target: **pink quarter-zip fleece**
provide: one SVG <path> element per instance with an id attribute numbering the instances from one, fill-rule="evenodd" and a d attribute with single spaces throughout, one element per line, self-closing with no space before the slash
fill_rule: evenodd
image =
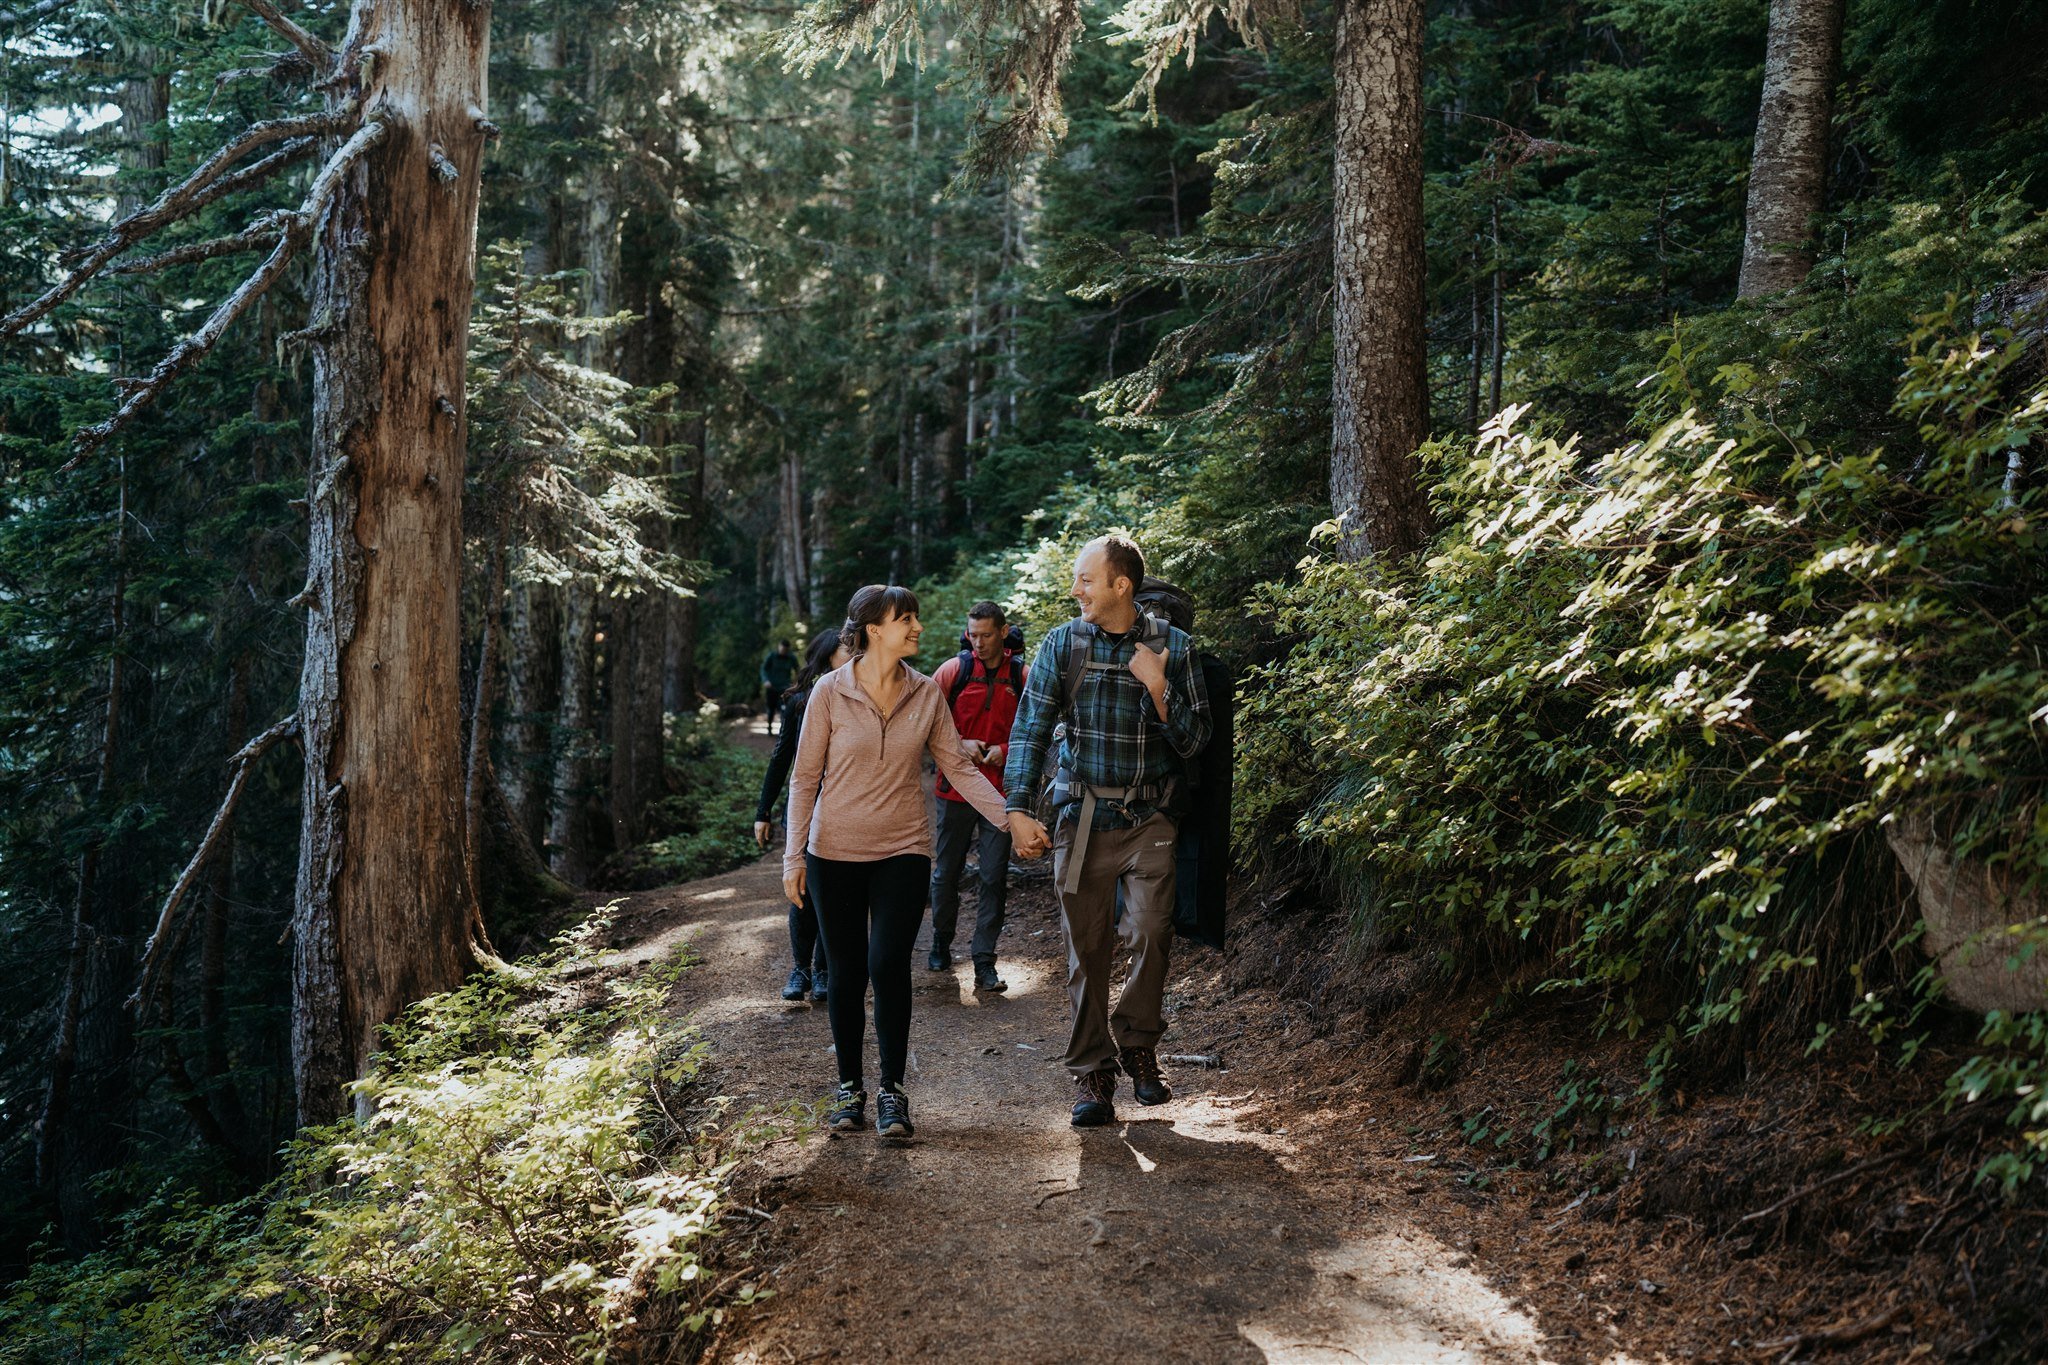
<path id="1" fill-rule="evenodd" d="M 904 685 L 893 711 L 886 716 L 854 676 L 853 662 L 819 678 L 806 706 L 789 795 L 785 874 L 791 875 L 802 866 L 806 849 L 822 858 L 845 861 L 876 861 L 903 854 L 932 855 L 932 837 L 928 803 L 920 779 L 921 755 L 929 751 L 947 780 L 986 818 L 1001 827 L 1007 822 L 1003 798 L 965 753 L 944 694 L 929 677 L 902 663 Z"/>

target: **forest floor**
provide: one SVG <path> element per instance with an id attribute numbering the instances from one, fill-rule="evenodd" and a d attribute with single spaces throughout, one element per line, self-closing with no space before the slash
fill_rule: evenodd
<path id="1" fill-rule="evenodd" d="M 1347 1035 L 1315 1024 L 1314 1009 L 1246 961 L 1297 950 L 1253 930 L 1227 954 L 1177 944 L 1162 1052 L 1217 1057 L 1220 1066 L 1168 1065 L 1173 1101 L 1143 1109 L 1121 1088 L 1116 1126 L 1082 1132 L 1069 1126 L 1063 945 L 1048 880 L 1014 878 L 1002 950 L 1008 994 L 975 996 L 968 964 L 931 974 L 917 945 L 909 1091 L 918 1135 L 908 1144 L 820 1133 L 773 1144 L 739 1176 L 749 1229 L 726 1249 L 774 1297 L 732 1319 L 710 1344 L 709 1359 L 737 1362 L 885 1360 L 1396 1362 L 1950 1359 L 1965 1341 L 2019 1359 L 1940 1304 L 1942 1286 L 1877 1260 L 1711 1236 L 1698 1207 L 1756 1198 L 1726 1116 L 1713 1156 L 1683 1139 L 1605 1145 L 1610 1174 L 1573 1193 L 1555 1174 L 1475 1161 L 1438 1088 L 1414 1083 L 1422 1046 L 1414 1019 Z M 717 1086 L 745 1107 L 818 1102 L 835 1077 L 825 1012 L 778 999 L 789 956 L 777 856 L 723 875 L 628 896 L 613 926 L 623 968 L 691 945 L 702 960 L 681 982 L 680 1004 L 713 1045 Z M 1613 1185 L 1661 1187 L 1678 1189 L 1650 1218 L 1616 1217 Z M 1751 1104 L 1746 1124 L 1785 1146 L 1803 1141 Z M 1423 999 L 1418 1020 L 1434 1021 L 1450 1002 Z M 1536 1060 L 1556 1075 L 1556 1045 Z"/>

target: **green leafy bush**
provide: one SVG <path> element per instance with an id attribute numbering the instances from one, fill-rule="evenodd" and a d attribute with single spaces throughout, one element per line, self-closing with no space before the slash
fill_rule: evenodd
<path id="1" fill-rule="evenodd" d="M 657 1333 L 692 1333 L 759 1295 L 750 1287 L 716 1297 L 702 1271 L 733 1161 L 759 1130 L 726 1128 L 723 1103 L 691 1093 L 707 1046 L 668 1016 L 667 996 L 689 961 L 682 954 L 633 978 L 602 982 L 593 975 L 604 916 L 569 933 L 548 956 L 490 972 L 416 1007 L 392 1033 L 375 1073 L 357 1087 L 371 1117 L 303 1134 L 281 1179 L 261 1196 L 217 1206 L 168 1190 L 128 1219 L 113 1246 L 91 1257 L 39 1262 L 0 1309 L 0 1361 L 166 1361 L 350 1359 L 602 1361 Z"/>
<path id="2" fill-rule="evenodd" d="M 1689 409 L 1650 436 L 1597 456 L 1525 432 L 1526 409 L 1503 412 L 1469 451 L 1435 450 L 1444 531 L 1425 561 L 1393 570 L 1310 558 L 1299 582 L 1260 595 L 1294 648 L 1244 688 L 1238 809 L 1247 847 L 1291 829 L 1324 850 L 1355 890 L 1365 930 L 1434 938 L 1458 964 L 1536 955 L 1552 964 L 1552 983 L 1598 997 L 1613 1025 L 1660 1029 L 1659 1069 L 1706 1033 L 1733 1026 L 1744 1036 L 1881 1010 L 1890 991 L 1916 1007 L 1906 948 L 1918 929 L 1880 823 L 1908 810 L 1933 815 L 1966 855 L 2006 862 L 2034 887 L 2048 882 L 2048 815 L 2041 814 L 2048 594 L 2039 470 L 2009 476 L 2008 452 L 2041 450 L 2048 389 L 2014 392 L 2018 345 L 1976 336 L 1952 344 L 1922 333 L 1898 389 L 1896 414 L 1915 437 L 1890 450 L 1828 450 L 1743 408 L 1753 373 L 1724 372 L 1719 420 Z M 2016 1120 L 2039 1126 L 2043 1051 L 2017 1063 L 1968 1067 L 1971 1092 L 2017 1097 Z M 1986 1043 L 2024 1042 L 2025 1029 L 1993 1020 Z"/>
<path id="3" fill-rule="evenodd" d="M 635 889 L 717 875 L 753 860 L 761 854 L 752 837 L 753 815 L 768 761 L 763 755 L 733 740 L 713 705 L 695 714 L 670 717 L 664 761 L 669 793 L 651 806 L 647 817 L 656 837 L 606 864 L 601 881 L 610 888 Z"/>

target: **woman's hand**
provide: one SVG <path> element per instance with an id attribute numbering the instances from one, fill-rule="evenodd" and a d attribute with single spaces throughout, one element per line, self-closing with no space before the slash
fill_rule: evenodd
<path id="1" fill-rule="evenodd" d="M 769 822 L 763 821 L 756 821 L 753 825 L 753 834 L 758 847 L 765 850 L 768 846 L 771 829 Z"/>
<path id="2" fill-rule="evenodd" d="M 806 869 L 800 865 L 793 872 L 785 873 L 783 880 L 783 889 L 790 904 L 803 906 L 806 887 Z"/>

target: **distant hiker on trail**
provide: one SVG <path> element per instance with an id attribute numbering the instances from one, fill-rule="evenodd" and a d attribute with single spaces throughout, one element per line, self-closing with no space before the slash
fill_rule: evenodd
<path id="1" fill-rule="evenodd" d="M 822 631 L 810 642 L 802 669 L 782 706 L 782 731 L 767 768 L 757 806 L 753 830 L 758 847 L 768 847 L 773 809 L 787 791 L 809 693 L 820 676 L 847 663 L 850 657 L 841 645 L 841 631 L 835 628 Z M 784 1001 L 801 1002 L 809 992 L 814 1006 L 828 1003 L 828 966 L 814 904 L 791 902 L 788 923 L 794 966 L 781 993 Z"/>
<path id="2" fill-rule="evenodd" d="M 932 941 L 927 967 L 934 972 L 950 969 L 959 908 L 960 884 L 970 840 L 978 842 L 978 908 L 970 946 L 976 991 L 1002 992 L 1008 989 L 996 971 L 997 941 L 1004 921 L 1011 842 L 1007 819 L 992 822 L 976 811 L 942 775 L 937 782 L 936 852 L 930 891 Z M 970 609 L 964 638 L 968 646 L 937 669 L 932 679 L 945 696 L 966 750 L 1000 792 L 1010 732 L 1023 689 L 1024 662 L 1010 647 L 1011 632 L 1003 611 L 994 601 L 981 601 Z"/>
<path id="3" fill-rule="evenodd" d="M 790 640 L 784 639 L 779 641 L 775 649 L 765 655 L 759 671 L 760 682 L 763 688 L 768 732 L 774 734 L 780 699 L 790 686 L 798 666 Z"/>
<path id="4" fill-rule="evenodd" d="M 1111 1123 L 1118 1069 L 1130 1076 L 1138 1102 L 1151 1106 L 1172 1098 L 1158 1067 L 1156 1045 L 1164 1030 L 1162 1006 L 1175 901 L 1177 820 L 1189 760 L 1203 749 L 1211 731 L 1210 702 L 1186 632 L 1138 610 L 1134 596 L 1145 580 L 1145 560 L 1135 543 L 1119 534 L 1090 541 L 1076 561 L 1072 592 L 1081 618 L 1050 630 L 1033 659 L 1012 737 L 1004 780 L 1017 848 L 1028 856 L 1044 847 L 1047 833 L 1029 814 L 1054 726 L 1066 722 L 1055 787 L 1054 879 L 1068 945 L 1072 1029 L 1064 1060 L 1077 1085 L 1071 1123 L 1082 1128 Z M 1128 978 L 1112 1012 L 1109 999 L 1114 939 L 1120 936 L 1133 952 Z M 1126 906 L 1120 923 L 1111 922 L 1119 888 Z"/>
<path id="5" fill-rule="evenodd" d="M 938 685 L 908 665 L 922 633 L 916 596 L 904 587 L 871 585 L 853 594 L 841 634 L 853 661 L 819 678 L 807 701 L 790 790 L 783 884 L 792 904 L 801 904 L 808 889 L 819 911 L 832 984 L 828 1008 L 840 1082 L 828 1123 L 834 1131 L 856 1130 L 866 1125 L 863 1068 L 866 990 L 872 981 L 880 1073 L 876 1129 L 882 1136 L 907 1138 L 914 1132 L 903 1087 L 911 1013 L 910 956 L 923 915 L 931 869 L 931 822 L 921 781 L 921 757 L 928 751 L 944 777 L 991 821 L 1007 820 L 1001 795 L 966 754 Z"/>

